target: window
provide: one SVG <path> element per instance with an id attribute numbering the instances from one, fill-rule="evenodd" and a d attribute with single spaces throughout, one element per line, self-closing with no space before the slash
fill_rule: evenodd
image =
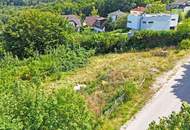
<path id="1" fill-rule="evenodd" d="M 175 30 L 175 27 L 171 26 L 170 28 L 171 30 Z"/>
<path id="2" fill-rule="evenodd" d="M 171 19 L 171 21 L 175 21 L 177 19 Z"/>
<path id="3" fill-rule="evenodd" d="M 128 23 L 132 23 L 132 21 L 128 21 Z"/>
<path id="4" fill-rule="evenodd" d="M 143 24 L 146 24 L 146 21 L 143 21 Z"/>
<path id="5" fill-rule="evenodd" d="M 151 24 L 155 23 L 152 21 L 147 22 L 150 24 Z"/>

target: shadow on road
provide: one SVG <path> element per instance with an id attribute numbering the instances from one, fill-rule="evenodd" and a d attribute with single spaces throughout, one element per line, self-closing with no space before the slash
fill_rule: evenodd
<path id="1" fill-rule="evenodd" d="M 190 103 L 190 64 L 185 65 L 183 67 L 185 68 L 184 73 L 182 76 L 183 77 L 174 81 L 177 81 L 177 84 L 173 86 L 172 85 L 173 91 L 172 91 L 181 101 L 185 101 L 189 103 Z"/>

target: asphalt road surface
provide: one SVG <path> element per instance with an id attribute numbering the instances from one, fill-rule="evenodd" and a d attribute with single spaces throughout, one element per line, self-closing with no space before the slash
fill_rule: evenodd
<path id="1" fill-rule="evenodd" d="M 186 59 L 185 64 L 180 65 L 177 69 L 175 73 L 168 79 L 166 83 L 163 84 L 163 86 L 160 86 L 161 88 L 153 97 L 143 108 L 140 112 L 136 114 L 134 118 L 125 125 L 121 127 L 121 130 L 147 130 L 149 125 L 152 121 L 154 121 L 158 122 L 160 117 L 166 117 L 170 115 L 173 111 L 177 112 L 180 111 L 181 106 L 183 101 L 189 102 L 190 104 L 190 59 Z"/>

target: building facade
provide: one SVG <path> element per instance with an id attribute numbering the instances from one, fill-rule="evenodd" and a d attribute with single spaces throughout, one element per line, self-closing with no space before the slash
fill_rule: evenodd
<path id="1" fill-rule="evenodd" d="M 166 30 L 175 29 L 177 27 L 178 21 L 179 16 L 176 14 L 148 14 L 136 15 L 130 14 L 128 17 L 127 27 L 133 30 L 159 30 L 157 31 L 162 30 Z"/>

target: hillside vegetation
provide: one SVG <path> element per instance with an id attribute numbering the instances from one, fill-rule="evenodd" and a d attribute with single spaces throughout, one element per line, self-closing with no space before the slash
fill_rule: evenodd
<path id="1" fill-rule="evenodd" d="M 55 2 L 43 0 L 36 1 L 26 0 L 16 0 L 13 2 L 5 0 L 0 2 L 2 7 L 0 10 L 0 129 L 23 130 L 59 130 L 113 130 L 118 129 L 121 125 L 129 120 L 146 102 L 154 93 L 151 86 L 157 76 L 170 69 L 174 66 L 177 61 L 189 54 L 190 42 L 190 34 L 189 19 L 185 20 L 179 25 L 178 30 L 164 31 L 138 31 L 130 39 L 125 31 L 117 31 L 97 33 L 87 28 L 82 28 L 80 32 L 76 32 L 76 29 L 60 14 L 78 14 L 82 20 L 86 16 L 91 15 L 93 9 L 96 13 L 96 9 L 101 16 L 106 16 L 109 12 L 119 9 L 127 11 L 136 6 L 154 2 L 154 0 L 119 0 L 83 0 L 79 1 L 69 0 L 58 0 Z M 171 1 L 159 1 L 164 4 Z M 49 3 L 43 5 L 41 2 Z"/>
<path id="2" fill-rule="evenodd" d="M 63 79 L 56 82 L 51 82 L 44 85 L 49 88 L 62 88 L 62 86 L 69 86 L 73 87 L 77 85 L 77 84 L 86 86 L 79 91 L 84 97 L 90 109 L 100 120 L 101 124 L 99 129 L 104 130 L 112 130 L 119 129 L 121 125 L 131 118 L 145 103 L 152 95 L 154 92 L 150 87 L 155 78 L 163 72 L 167 70 L 172 68 L 179 59 L 189 54 L 188 51 L 178 51 L 174 49 L 169 49 L 165 50 L 158 49 L 146 52 L 135 52 L 119 54 L 111 54 L 100 56 L 92 57 L 89 64 L 87 66 L 65 74 L 64 73 L 61 79 Z"/>
<path id="3" fill-rule="evenodd" d="M 179 129 L 182 130 L 189 130 L 190 128 L 190 123 L 189 125 L 190 118 L 189 120 L 190 112 L 190 108 L 189 104 L 185 103 L 184 103 L 181 108 L 181 111 L 178 113 L 173 113 L 167 118 L 162 118 L 159 123 L 160 124 L 157 124 L 154 122 L 151 123 L 149 129 L 150 130 L 162 130 L 160 129 L 168 130 L 166 129 L 171 130 Z"/>

